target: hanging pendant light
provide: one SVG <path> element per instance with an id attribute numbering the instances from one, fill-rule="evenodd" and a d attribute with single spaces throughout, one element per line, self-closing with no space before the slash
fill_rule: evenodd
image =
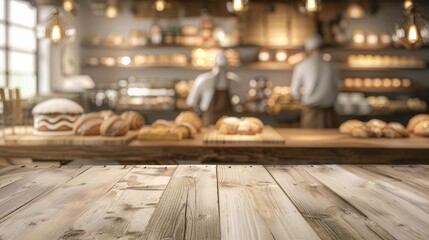
<path id="1" fill-rule="evenodd" d="M 73 0 L 63 0 L 63 9 L 67 12 L 72 13 L 70 14 L 75 15 L 77 10 L 75 1 Z"/>
<path id="2" fill-rule="evenodd" d="M 414 6 L 407 10 L 404 15 L 401 22 L 395 26 L 395 31 L 392 37 L 393 40 L 396 45 L 401 45 L 409 49 L 416 49 L 424 45 L 429 45 L 429 25 L 427 20 L 422 16 L 419 13 Z"/>
<path id="3" fill-rule="evenodd" d="M 230 12 L 238 13 L 247 11 L 249 6 L 249 0 L 231 0 L 227 2 L 227 10 Z"/>
<path id="4" fill-rule="evenodd" d="M 49 17 L 48 20 L 41 24 L 37 28 L 37 34 L 38 38 L 47 38 L 52 44 L 56 45 L 61 44 L 65 42 L 69 42 L 73 41 L 76 34 L 76 30 L 71 24 L 69 19 L 67 15 L 69 13 L 59 10 L 61 9 L 55 9 Z"/>
<path id="5" fill-rule="evenodd" d="M 164 11 L 167 7 L 168 4 L 167 3 L 165 0 L 155 0 L 154 4 L 153 2 L 153 7 L 156 11 L 160 12 Z"/>
<path id="6" fill-rule="evenodd" d="M 365 15 L 365 10 L 361 4 L 357 3 L 349 3 L 344 14 L 345 17 L 351 19 L 360 19 L 364 17 Z"/>
<path id="7" fill-rule="evenodd" d="M 113 18 L 117 17 L 119 11 L 118 7 L 118 3 L 117 0 L 107 0 L 107 2 L 105 12 L 105 16 L 109 18 Z"/>
<path id="8" fill-rule="evenodd" d="M 314 14 L 320 11 L 321 9 L 321 0 L 302 0 L 302 2 L 299 7 L 300 11 L 309 14 Z"/>
<path id="9" fill-rule="evenodd" d="M 408 10 L 414 7 L 414 3 L 413 0 L 404 0 L 403 4 L 403 8 L 406 10 Z"/>

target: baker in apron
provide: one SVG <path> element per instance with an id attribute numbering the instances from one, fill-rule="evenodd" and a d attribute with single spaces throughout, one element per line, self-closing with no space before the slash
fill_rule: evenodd
<path id="1" fill-rule="evenodd" d="M 338 127 L 338 118 L 335 112 L 334 107 L 339 89 L 339 73 L 337 68 L 333 62 L 324 60 L 320 49 L 323 44 L 323 40 L 318 34 L 309 38 L 305 44 L 305 48 L 308 57 L 295 67 L 292 77 L 291 88 L 292 94 L 295 99 L 300 100 L 303 106 L 301 113 L 301 128 L 334 128 Z"/>
<path id="2" fill-rule="evenodd" d="M 237 96 L 241 103 L 244 99 L 244 95 L 239 84 L 239 77 L 234 73 L 228 71 L 228 60 L 222 52 L 221 54 L 217 55 L 215 61 L 215 65 L 211 71 L 200 75 L 196 78 L 192 89 L 187 99 L 187 104 L 197 110 L 202 112 L 202 116 L 205 126 L 213 124 L 221 117 L 225 115 L 231 115 L 233 112 L 233 107 L 231 100 L 233 96 Z"/>

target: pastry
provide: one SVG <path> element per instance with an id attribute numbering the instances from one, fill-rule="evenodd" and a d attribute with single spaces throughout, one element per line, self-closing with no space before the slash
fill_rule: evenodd
<path id="1" fill-rule="evenodd" d="M 116 115 L 113 111 L 109 110 L 102 110 L 104 111 L 100 111 L 99 114 L 103 119 L 106 119 L 111 117 L 115 115 Z"/>
<path id="2" fill-rule="evenodd" d="M 129 129 L 132 130 L 137 130 L 141 128 L 145 123 L 145 121 L 144 117 L 140 114 L 134 111 L 125 111 L 127 112 L 123 112 L 120 117 L 129 125 Z"/>
<path id="3" fill-rule="evenodd" d="M 175 126 L 175 123 L 174 122 L 160 119 L 152 123 L 151 127 L 154 128 L 166 129 Z"/>
<path id="4" fill-rule="evenodd" d="M 429 137 L 429 120 L 423 120 L 425 121 L 421 121 L 415 125 L 413 133 L 419 136 L 425 137 Z"/>
<path id="5" fill-rule="evenodd" d="M 195 113 L 190 111 L 184 111 L 186 112 L 182 112 L 176 117 L 175 121 L 177 124 L 181 124 L 182 123 L 187 122 L 191 124 L 199 131 L 203 126 L 203 122 L 201 118 Z"/>
<path id="6" fill-rule="evenodd" d="M 101 135 L 106 136 L 121 136 L 126 135 L 129 129 L 129 125 L 123 120 L 118 116 L 113 116 L 104 120 L 102 123 L 100 127 L 100 131 Z"/>
<path id="7" fill-rule="evenodd" d="M 90 114 L 85 114 L 81 116 L 80 117 L 76 122 L 73 127 L 73 131 L 75 135 L 86 136 L 93 136 L 100 135 L 100 126 L 104 119 L 101 117 L 99 113 L 88 113 Z"/>
<path id="8" fill-rule="evenodd" d="M 167 128 L 163 129 L 163 128 L 145 127 L 141 128 L 138 135 L 138 139 L 141 140 L 152 140 L 150 141 L 157 140 L 182 140 L 183 138 L 183 131 L 182 131 L 178 129 Z"/>
<path id="9" fill-rule="evenodd" d="M 342 133 L 346 134 L 350 134 L 353 129 L 357 127 L 364 125 L 364 123 L 358 120 L 349 120 L 340 125 L 339 130 Z"/>
<path id="10" fill-rule="evenodd" d="M 257 133 L 261 133 L 264 127 L 264 125 L 262 121 L 257 118 L 251 117 L 245 117 L 247 118 L 242 118 L 241 121 L 248 122 L 250 122 L 254 132 L 255 130 L 256 132 Z"/>
<path id="11" fill-rule="evenodd" d="M 175 129 L 176 129 L 182 132 L 183 134 L 183 138 L 193 138 L 197 133 L 197 129 L 191 124 L 187 123 L 183 123 L 178 125 L 177 125 L 172 128 Z"/>
<path id="12" fill-rule="evenodd" d="M 422 121 L 429 120 L 429 115 L 427 114 L 418 114 L 410 119 L 408 123 L 407 128 L 410 132 L 412 132 L 414 131 L 414 127 L 420 122 Z"/>
<path id="13" fill-rule="evenodd" d="M 217 127 L 215 128 L 219 130 L 221 125 L 222 125 L 224 119 L 228 117 L 229 116 L 224 116 L 220 118 L 216 121 L 215 126 Z"/>
<path id="14" fill-rule="evenodd" d="M 240 121 L 240 122 L 237 128 L 237 133 L 241 135 L 252 135 L 256 134 L 258 129 L 259 129 L 259 126 L 258 126 L 254 123 L 253 123 L 246 121 Z M 256 129 L 255 130 L 255 125 L 256 125 Z M 253 127 L 251 126 L 254 125 Z"/>
<path id="15" fill-rule="evenodd" d="M 374 137 L 379 138 L 383 137 L 383 129 L 385 128 L 381 128 L 376 126 L 369 126 L 371 132 L 371 136 Z"/>
<path id="16" fill-rule="evenodd" d="M 237 134 L 238 132 L 238 127 L 240 123 L 240 121 L 238 118 L 234 117 L 227 117 L 223 119 L 221 124 L 220 125 L 218 131 L 224 134 Z"/>
<path id="17" fill-rule="evenodd" d="M 34 118 L 34 134 L 39 135 L 73 135 L 73 128 L 74 124 L 84 111 L 82 107 L 78 104 L 68 99 L 59 98 L 55 98 L 40 103 L 34 107 L 32 111 Z"/>
<path id="18" fill-rule="evenodd" d="M 387 123 L 381 120 L 377 119 L 372 119 L 365 124 L 370 127 L 374 127 L 382 129 L 387 126 Z"/>
<path id="19" fill-rule="evenodd" d="M 404 138 L 409 136 L 409 132 L 408 131 L 402 124 L 395 122 L 390 122 L 383 130 L 383 136 L 387 138 Z"/>
<path id="20" fill-rule="evenodd" d="M 350 133 L 351 135 L 351 136 L 359 138 L 369 138 L 373 136 L 373 131 L 372 133 L 371 128 L 365 125 L 361 125 L 361 126 L 353 128 Z"/>

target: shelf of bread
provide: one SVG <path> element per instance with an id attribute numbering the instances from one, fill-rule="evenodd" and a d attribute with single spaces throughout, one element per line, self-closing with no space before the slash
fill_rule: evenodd
<path id="1" fill-rule="evenodd" d="M 426 68 L 426 62 L 422 59 L 417 57 L 403 56 L 378 55 L 364 55 L 360 54 L 358 55 L 352 54 L 347 58 L 347 63 L 350 68 L 377 69 L 395 69 L 399 68 L 401 69 Z"/>
<path id="2" fill-rule="evenodd" d="M 373 119 L 367 122 L 363 122 L 358 120 L 349 120 L 345 122 L 339 127 L 339 131 L 344 134 L 347 134 L 353 137 L 358 138 L 406 138 L 413 134 L 417 136 L 425 137 L 429 137 L 429 114 L 418 114 L 409 120 L 407 127 L 406 127 L 399 123 L 393 122 L 387 123 L 378 119 Z"/>
<path id="3" fill-rule="evenodd" d="M 206 144 L 284 144 L 285 142 L 284 138 L 280 135 L 274 129 L 269 126 L 265 126 L 262 121 L 256 118 L 252 117 L 246 117 L 240 118 L 224 116 L 217 121 L 215 127 L 212 127 L 207 130 L 202 141 Z"/>
<path id="4" fill-rule="evenodd" d="M 342 91 L 353 92 L 396 92 L 413 91 L 422 90 L 426 88 L 417 86 L 411 83 L 411 80 L 406 78 L 358 78 L 360 77 L 353 78 L 349 77 L 343 79 L 341 83 L 342 83 Z"/>
<path id="5" fill-rule="evenodd" d="M 137 138 L 141 141 L 177 141 L 194 138 L 197 132 L 201 131 L 203 125 L 202 120 L 199 116 L 194 113 L 189 111 L 186 111 L 179 114 L 174 121 L 168 121 L 160 119 L 155 121 L 151 126 L 144 127 L 140 129 Z"/>

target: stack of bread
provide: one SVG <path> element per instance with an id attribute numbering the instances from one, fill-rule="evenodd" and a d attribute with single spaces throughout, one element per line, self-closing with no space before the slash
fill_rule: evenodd
<path id="1" fill-rule="evenodd" d="M 409 120 L 407 127 L 408 130 L 416 135 L 424 137 L 429 137 L 429 114 L 418 114 Z"/>
<path id="2" fill-rule="evenodd" d="M 221 118 L 216 122 L 216 129 L 221 133 L 229 135 L 235 135 L 233 134 L 244 135 L 254 135 L 262 132 L 264 125 L 259 119 L 252 117 L 244 117 L 242 118 L 230 117 L 225 116 Z"/>
<path id="3" fill-rule="evenodd" d="M 354 137 L 359 138 L 379 138 L 383 137 L 388 138 L 404 138 L 409 136 L 409 132 L 402 124 L 395 122 L 387 123 L 383 121 L 377 119 L 373 119 L 367 122 L 362 122 L 358 120 L 350 120 L 345 122 L 340 126 L 339 131 L 342 133 L 349 134 Z"/>
<path id="4" fill-rule="evenodd" d="M 175 121 L 158 120 L 153 123 L 150 127 L 141 128 L 138 135 L 138 139 L 143 140 L 177 140 L 188 139 L 193 138 L 198 131 L 200 131 L 203 125 L 202 119 L 196 114 L 187 110 L 186 112 L 183 112 L 176 117 Z"/>
<path id="5" fill-rule="evenodd" d="M 121 116 L 117 116 L 114 112 L 110 111 L 100 111 L 102 112 L 84 114 L 78 119 L 74 125 L 73 130 L 75 135 L 86 136 L 96 136 L 98 135 L 114 137 L 117 136 L 123 136 L 127 134 L 129 130 L 138 130 L 144 125 L 145 121 L 144 117 L 138 113 L 133 111 L 128 111 L 121 114 Z"/>

